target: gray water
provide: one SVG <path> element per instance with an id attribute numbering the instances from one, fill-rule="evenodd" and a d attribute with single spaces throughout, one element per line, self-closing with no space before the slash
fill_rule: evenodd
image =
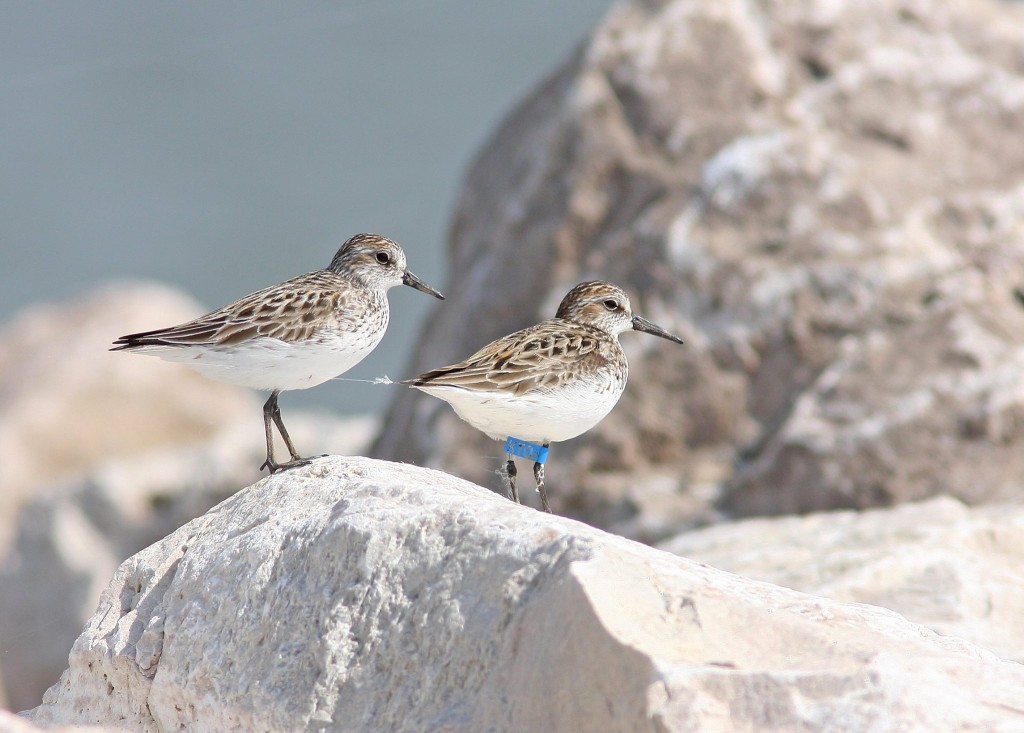
<path id="1" fill-rule="evenodd" d="M 346 236 L 363 230 L 389 234 L 406 248 L 412 270 L 437 288 L 445 284 L 444 237 L 463 168 L 506 111 L 565 59 L 606 11 L 611 0 L 484 2 L 465 0 L 377 2 L 145 2 L 126 0 L 43 2 L 36 0 L 0 3 L 0 324 L 32 303 L 68 297 L 114 279 L 146 277 L 184 289 L 212 309 L 259 288 L 325 265 Z M 401 376 L 419 323 L 436 301 L 406 288 L 392 290 L 392 324 L 382 346 L 346 377 Z M 334 382 L 283 397 L 283 404 L 323 405 L 347 413 L 381 408 L 395 388 Z"/>

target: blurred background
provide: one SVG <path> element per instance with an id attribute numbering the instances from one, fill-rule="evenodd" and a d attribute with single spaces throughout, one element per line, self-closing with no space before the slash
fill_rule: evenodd
<path id="1" fill-rule="evenodd" d="M 505 112 L 578 44 L 610 4 L 610 0 L 499 3 L 350 0 L 342 3 L 184 2 L 5 2 L 0 10 L 0 188 L 0 324 L 31 303 L 68 297 L 115 278 L 146 277 L 175 285 L 212 309 L 257 289 L 326 265 L 342 241 L 360 230 L 385 233 L 405 246 L 412 271 L 439 288 L 444 281 L 443 242 L 459 178 L 470 156 Z M 350 377 L 401 376 L 418 324 L 432 303 L 410 291 L 392 294 L 394 317 L 385 341 Z M 381 406 L 389 396 L 386 389 L 352 389 L 335 382 L 312 394 L 293 393 L 286 402 L 358 412 Z"/>
<path id="2" fill-rule="evenodd" d="M 347 235 L 379 230 L 405 245 L 412 270 L 449 296 L 442 304 L 404 287 L 392 291 L 393 322 L 380 348 L 346 378 L 403 377 L 460 359 L 491 339 L 549 316 L 572 284 L 598 276 L 626 287 L 638 312 L 686 339 L 685 347 L 633 333 L 622 334 L 631 380 L 615 410 L 588 434 L 556 446 L 546 468 L 554 512 L 733 571 L 817 594 L 886 606 L 936 631 L 976 641 L 1006 658 L 1024 659 L 1024 491 L 1024 4 L 999 0 L 764 0 L 575 2 L 556 3 L 7 3 L 0 6 L 0 242 L 0 706 L 30 707 L 67 666 L 68 651 L 120 562 L 259 478 L 264 452 L 259 395 L 206 381 L 183 366 L 105 350 L 119 334 L 179 322 L 259 288 L 325 265 Z M 435 467 L 500 492 L 501 446 L 460 421 L 445 403 L 413 390 L 337 382 L 282 397 L 284 420 L 303 454 L 367 455 Z"/>

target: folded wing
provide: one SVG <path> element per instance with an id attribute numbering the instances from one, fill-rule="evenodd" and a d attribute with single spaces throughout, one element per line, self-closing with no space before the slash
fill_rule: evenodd
<path id="1" fill-rule="evenodd" d="M 492 342 L 460 363 L 429 371 L 403 383 L 418 387 L 444 387 L 481 392 L 506 392 L 518 396 L 534 390 L 555 388 L 583 371 L 595 370 L 608 360 L 601 354 L 599 335 L 577 326 L 567 328 L 565 323 L 556 318 Z"/>
<path id="2" fill-rule="evenodd" d="M 299 341 L 309 338 L 318 325 L 328 318 L 336 318 L 345 310 L 334 274 L 317 272 L 308 274 L 249 295 L 225 307 L 180 325 L 122 336 L 115 341 L 112 350 L 129 350 L 153 346 L 170 347 L 199 346 L 235 346 L 257 337 L 275 338 L 286 342 Z"/>

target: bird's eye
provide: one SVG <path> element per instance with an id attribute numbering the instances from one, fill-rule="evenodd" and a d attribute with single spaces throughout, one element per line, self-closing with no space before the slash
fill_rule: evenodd
<path id="1" fill-rule="evenodd" d="M 389 264 L 391 258 L 389 254 L 385 252 L 378 252 L 375 257 L 378 263 L 385 265 Z"/>
<path id="2" fill-rule="evenodd" d="M 617 309 L 619 305 L 617 301 L 613 299 L 609 299 L 604 301 L 604 305 L 609 311 L 613 311 Z"/>

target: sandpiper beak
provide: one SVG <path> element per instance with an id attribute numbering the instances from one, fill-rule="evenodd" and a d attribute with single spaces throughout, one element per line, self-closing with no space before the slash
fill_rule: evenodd
<path id="1" fill-rule="evenodd" d="M 436 290 L 430 287 L 410 271 L 406 270 L 403 276 L 403 284 L 433 296 L 444 301 L 444 296 Z"/>
<path id="2" fill-rule="evenodd" d="M 632 326 L 634 330 L 645 332 L 674 342 L 680 344 L 685 343 L 682 339 L 670 333 L 646 319 L 638 315 L 634 315 L 632 319 Z"/>

